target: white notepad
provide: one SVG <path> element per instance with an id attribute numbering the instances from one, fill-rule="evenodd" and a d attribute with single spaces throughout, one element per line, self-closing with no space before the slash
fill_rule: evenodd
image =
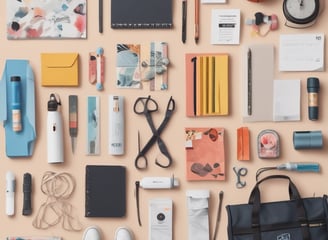
<path id="1" fill-rule="evenodd" d="M 284 34 L 280 35 L 279 60 L 279 71 L 324 71 L 324 34 L 319 33 L 317 34 Z"/>
<path id="2" fill-rule="evenodd" d="M 274 86 L 273 90 L 274 94 L 273 109 L 273 113 L 274 121 L 300 121 L 300 80 L 274 80 Z"/>

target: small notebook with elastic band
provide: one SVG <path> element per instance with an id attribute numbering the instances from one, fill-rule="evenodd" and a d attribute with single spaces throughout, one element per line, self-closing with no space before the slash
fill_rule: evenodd
<path id="1" fill-rule="evenodd" d="M 125 216 L 126 212 L 126 169 L 124 166 L 110 165 L 86 165 L 85 198 L 85 217 L 121 217 Z"/>
<path id="2" fill-rule="evenodd" d="M 172 12 L 172 0 L 111 0 L 111 28 L 116 29 L 131 29 L 135 28 L 140 29 L 159 29 L 172 28 L 173 25 L 172 20 L 173 19 Z"/>

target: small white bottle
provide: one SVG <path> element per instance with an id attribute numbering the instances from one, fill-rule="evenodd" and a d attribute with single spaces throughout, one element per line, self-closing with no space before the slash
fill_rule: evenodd
<path id="1" fill-rule="evenodd" d="M 108 148 L 110 156 L 111 155 L 123 155 L 124 153 L 124 134 L 125 136 L 124 129 L 124 96 L 110 95 L 109 98 L 109 144 Z"/>
<path id="2" fill-rule="evenodd" d="M 13 216 L 15 213 L 15 197 L 16 181 L 14 173 L 10 171 L 9 170 L 6 174 L 6 215 L 11 216 Z"/>
<path id="3" fill-rule="evenodd" d="M 170 177 L 145 177 L 141 179 L 140 183 L 140 187 L 144 189 L 169 189 L 174 188 L 179 186 L 179 182 L 178 179 L 174 178 L 174 176 Z"/>
<path id="4" fill-rule="evenodd" d="M 51 94 L 48 103 L 47 129 L 47 151 L 48 163 L 60 163 L 64 162 L 64 152 L 63 131 L 62 117 L 59 109 L 61 103 L 59 97 L 57 101 L 57 99 L 55 94 Z"/>

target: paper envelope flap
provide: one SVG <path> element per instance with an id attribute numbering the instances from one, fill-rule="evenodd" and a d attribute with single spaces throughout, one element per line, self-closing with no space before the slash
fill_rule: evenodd
<path id="1" fill-rule="evenodd" d="M 42 55 L 43 61 L 46 65 L 46 67 L 51 68 L 70 68 L 75 64 L 78 59 L 78 53 L 60 53 L 56 54 L 52 53 L 43 53 Z"/>
<path id="2" fill-rule="evenodd" d="M 210 195 L 209 191 L 207 190 L 188 190 L 186 193 L 188 205 L 188 208 L 191 209 L 197 210 L 198 209 L 207 209 L 209 206 L 208 199 Z"/>
<path id="3" fill-rule="evenodd" d="M 79 54 L 76 52 L 66 52 L 64 53 L 41 53 L 41 80 L 42 86 L 78 86 L 79 61 Z"/>
<path id="4" fill-rule="evenodd" d="M 209 198 L 210 196 L 210 192 L 207 190 L 189 190 L 186 192 L 186 196 L 188 197 L 195 198 Z"/>

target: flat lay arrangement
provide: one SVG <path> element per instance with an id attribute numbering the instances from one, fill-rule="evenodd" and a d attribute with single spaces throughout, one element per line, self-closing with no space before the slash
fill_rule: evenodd
<path id="1" fill-rule="evenodd" d="M 106 240 L 171 240 L 175 239 L 198 240 L 242 240 L 246 239 L 293 240 L 328 240 L 327 159 L 327 126 L 328 112 L 325 108 L 327 97 L 326 39 L 328 15 L 324 0 L 120 0 L 47 0 L 5 0 L 0 5 L 0 53 L 0 161 L 2 166 L 0 172 L 2 195 L 0 202 L 1 223 L 0 238 L 10 240 Z"/>

